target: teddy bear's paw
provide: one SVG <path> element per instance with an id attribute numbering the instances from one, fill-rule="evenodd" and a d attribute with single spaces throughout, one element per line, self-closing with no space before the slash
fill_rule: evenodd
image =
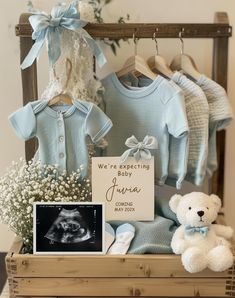
<path id="1" fill-rule="evenodd" d="M 231 247 L 231 243 L 227 240 L 222 237 L 217 237 L 217 241 L 215 242 L 217 242 L 217 246 L 223 245 L 224 246 Z"/>
<path id="2" fill-rule="evenodd" d="M 201 271 L 205 269 L 206 268 L 208 263 L 207 260 L 206 256 L 203 251 L 196 247 L 190 247 L 192 248 L 188 248 L 182 255 L 182 262 L 185 269 L 187 271 L 191 273 L 196 273 Z"/>
<path id="3" fill-rule="evenodd" d="M 232 228 L 228 226 L 228 228 L 227 226 L 225 232 L 223 236 L 227 239 L 231 239 L 233 236 L 234 232 Z"/>
<path id="4" fill-rule="evenodd" d="M 172 249 L 175 254 L 181 254 L 187 249 L 187 245 L 186 241 L 182 240 L 177 240 L 176 242 L 172 242 Z"/>
<path id="5" fill-rule="evenodd" d="M 224 271 L 231 267 L 233 264 L 233 256 L 228 246 L 220 245 L 216 247 L 209 251 L 208 256 L 208 268 L 212 270 L 213 271 L 219 272 Z"/>

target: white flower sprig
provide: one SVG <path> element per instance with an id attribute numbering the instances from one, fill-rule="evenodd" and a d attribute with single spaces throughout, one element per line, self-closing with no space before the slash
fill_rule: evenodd
<path id="1" fill-rule="evenodd" d="M 22 157 L 19 162 L 12 162 L 11 166 L 3 177 L 0 178 L 0 220 L 5 224 L 17 235 L 22 237 L 26 251 L 31 253 L 33 242 L 33 202 L 68 202 L 91 201 L 91 185 L 89 179 L 81 179 L 82 166 L 78 171 L 66 176 L 66 172 L 59 174 L 58 167 L 50 165 L 41 165 L 41 162 L 31 161 L 27 163 Z"/>

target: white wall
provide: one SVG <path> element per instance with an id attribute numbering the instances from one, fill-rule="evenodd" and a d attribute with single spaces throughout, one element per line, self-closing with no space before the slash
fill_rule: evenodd
<path id="1" fill-rule="evenodd" d="M 1 67 L 0 76 L 1 103 L 0 116 L 0 134 L 1 138 L 0 157 L 0 174 L 3 174 L 6 168 L 12 160 L 17 160 L 19 157 L 24 155 L 24 143 L 15 136 L 10 127 L 7 120 L 7 116 L 18 107 L 22 105 L 21 92 L 21 82 L 19 64 L 19 40 L 14 34 L 14 25 L 18 22 L 19 14 L 26 11 L 26 1 L 8 0 L 10 1 L 0 1 L 0 35 L 2 39 L 0 50 L 0 63 Z M 168 0 L 114 0 L 105 13 L 106 21 L 116 20 L 120 15 L 124 15 L 128 12 L 132 17 L 132 22 L 213 22 L 214 11 L 226 11 L 229 13 L 231 25 L 235 25 L 235 4 L 234 0 L 180 0 L 176 1 Z M 233 137 L 235 133 L 235 123 L 228 130 L 226 152 L 226 172 L 225 195 L 227 218 L 228 222 L 235 228 L 235 219 L 233 215 L 235 208 L 235 201 L 234 197 L 235 189 L 235 183 L 233 182 L 235 175 L 235 138 Z M 185 51 L 192 55 L 195 60 L 200 71 L 209 75 L 211 71 L 212 51 L 212 42 L 205 40 L 187 40 L 185 42 Z M 122 48 L 119 50 L 117 58 L 113 56 L 108 48 L 106 51 L 109 63 L 101 73 L 103 75 L 107 72 L 120 68 L 126 58 L 133 52 L 133 46 L 126 43 L 122 43 Z M 229 97 L 235 111 L 235 85 L 233 81 L 235 77 L 235 38 L 230 38 L 229 73 Z M 179 51 L 179 40 L 159 40 L 159 47 L 162 55 L 169 60 Z M 6 227 L 0 225 L 0 250 L 7 250 L 12 240 L 13 234 L 7 231 Z M 154 52 L 154 43 L 150 40 L 141 40 L 138 47 L 139 53 L 146 58 Z M 40 73 L 40 91 L 45 87 L 47 80 L 47 71 L 46 54 L 40 61 L 39 71 Z M 46 10 L 57 1 L 48 1 L 36 0 L 34 4 Z"/>

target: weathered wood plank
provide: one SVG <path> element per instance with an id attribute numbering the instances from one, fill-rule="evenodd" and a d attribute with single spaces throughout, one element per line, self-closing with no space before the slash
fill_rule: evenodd
<path id="1" fill-rule="evenodd" d="M 143 278 L 132 278 L 128 279 L 120 278 L 92 278 L 88 279 L 82 278 L 35 278 L 31 279 L 23 278 L 17 278 L 16 280 L 17 286 L 14 291 L 16 296 L 96 296 L 102 297 L 109 296 L 136 296 L 163 297 L 168 296 L 181 297 L 196 296 L 205 297 L 209 296 L 216 297 L 225 297 L 225 279 L 189 278 L 184 279 L 178 278 L 165 278 L 159 279 L 153 278 L 149 279 Z"/>
<path id="2" fill-rule="evenodd" d="M 138 277 L 136 278 L 144 277 L 148 278 L 157 277 L 192 277 L 190 273 L 186 272 L 181 263 L 181 260 L 179 256 L 171 255 L 141 255 L 111 256 L 47 256 L 21 255 L 15 255 L 13 259 L 15 267 L 14 277 L 65 277 L 117 277 Z M 209 270 L 193 275 L 193 277 L 223 277 L 224 278 L 229 276 L 228 272 L 216 273 Z"/>
<path id="3" fill-rule="evenodd" d="M 22 239 L 20 237 L 16 236 L 14 239 L 14 240 L 8 252 L 7 256 L 11 257 L 13 253 L 19 254 L 23 244 Z"/>
<path id="4" fill-rule="evenodd" d="M 135 31 L 136 31 L 136 37 L 141 38 L 151 38 L 156 30 L 158 28 L 157 35 L 158 38 L 177 38 L 181 30 L 184 29 L 184 38 L 203 38 L 228 37 L 232 36 L 232 27 L 227 23 L 204 23 L 200 24 L 190 23 L 146 23 L 129 23 L 125 24 L 109 23 L 103 24 L 88 24 L 85 28 L 92 37 L 97 38 L 108 38 L 113 39 L 132 38 Z M 32 29 L 29 23 L 26 21 L 15 26 L 16 36 L 27 37 L 31 37 Z M 23 14 L 25 20 L 31 15 L 29 14 Z"/>
<path id="5" fill-rule="evenodd" d="M 31 67 L 27 68 L 28 69 L 21 70 L 22 85 L 23 97 L 23 105 L 26 105 L 29 101 L 33 101 L 38 99 L 37 73 L 37 62 L 35 61 Z M 25 37 L 21 36 L 20 39 L 20 63 L 22 63 L 24 59 L 30 50 L 33 45 L 34 41 L 30 38 Z M 35 138 L 25 142 L 25 157 L 28 162 L 34 155 L 36 151 L 37 147 L 37 143 Z M 20 18 L 19 22 L 22 24 L 28 19 L 24 13 Z"/>
<path id="6" fill-rule="evenodd" d="M 43 298 L 40 296 L 17 296 L 17 298 Z M 96 296 L 73 296 L 73 298 L 94 298 L 98 296 Z M 220 298 L 228 297 L 232 297 L 234 296 L 224 295 L 219 297 Z M 70 296 L 59 296 L 61 298 L 68 298 L 72 296 Z M 164 296 L 164 298 L 172 298 L 176 296 L 174 296 Z M 116 296 L 105 296 L 105 298 L 113 298 Z M 49 297 L 48 296 L 45 298 L 58 298 L 58 296 Z M 205 296 L 203 297 L 212 298 L 216 298 L 213 296 Z M 152 298 L 159 298 L 159 296 L 152 296 Z M 135 298 L 140 297 L 140 296 L 131 296 Z M 149 298 L 146 296 L 141 296 L 143 298 Z M 3 298 L 9 298 L 8 296 L 6 297 L 0 297 Z M 124 298 L 127 296 L 123 296 L 120 298 Z M 192 296 L 191 297 L 183 297 L 186 298 L 192 298 Z M 193 296 L 194 297 L 200 297 L 198 296 Z M 204 296 L 199 296 L 202 297 Z"/>

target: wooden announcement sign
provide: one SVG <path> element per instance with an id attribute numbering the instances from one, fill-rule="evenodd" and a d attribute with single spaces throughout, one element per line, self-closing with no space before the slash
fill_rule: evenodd
<path id="1" fill-rule="evenodd" d="M 154 219 L 154 161 L 153 157 L 149 160 L 141 160 L 137 163 L 134 157 L 129 157 L 125 163 L 120 164 L 120 157 L 94 157 L 92 160 L 92 198 L 94 202 L 105 202 L 106 210 L 106 220 L 127 220 L 150 221 Z"/>

